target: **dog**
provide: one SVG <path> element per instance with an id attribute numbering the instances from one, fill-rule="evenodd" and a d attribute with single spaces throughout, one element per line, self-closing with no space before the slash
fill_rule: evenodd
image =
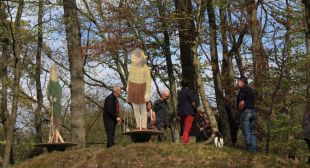
<path id="1" fill-rule="evenodd" d="M 220 132 L 216 132 L 215 134 L 214 141 L 215 146 L 221 148 L 223 147 L 224 143 L 223 137 Z"/>

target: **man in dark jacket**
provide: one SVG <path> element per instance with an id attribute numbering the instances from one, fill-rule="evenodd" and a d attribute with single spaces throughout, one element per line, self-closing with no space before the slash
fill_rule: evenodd
<path id="1" fill-rule="evenodd" d="M 189 143 L 190 141 L 189 135 L 191 130 L 193 121 L 197 111 L 196 110 L 196 103 L 195 103 L 193 94 L 192 90 L 189 89 L 190 81 L 186 79 L 183 79 L 181 82 L 181 86 L 182 86 L 181 90 L 178 91 L 178 114 L 181 118 L 181 124 L 183 128 L 182 136 L 181 139 L 181 143 Z"/>
<path id="2" fill-rule="evenodd" d="M 238 86 L 240 90 L 239 91 L 237 97 L 237 109 L 240 115 L 240 122 L 242 129 L 242 130 L 246 145 L 246 150 L 249 152 L 256 152 L 256 141 L 255 128 L 255 124 L 256 114 L 254 104 L 255 94 L 254 90 L 250 87 L 249 88 L 247 78 L 243 77 L 242 77 L 238 79 Z"/>
<path id="3" fill-rule="evenodd" d="M 156 101 L 155 100 L 154 107 L 154 111 L 156 115 L 156 126 L 158 130 L 165 132 L 166 129 L 168 125 L 169 119 L 169 109 L 167 101 L 170 95 L 170 92 L 167 90 L 166 90 L 162 92 L 161 98 Z M 165 135 L 160 135 L 158 138 L 159 141 L 161 141 L 165 140 Z"/>
<path id="4" fill-rule="evenodd" d="M 114 86 L 113 91 L 110 95 L 106 97 L 104 105 L 103 115 L 103 119 L 106 133 L 107 137 L 107 143 L 106 147 L 108 148 L 114 145 L 115 133 L 115 129 L 117 124 L 121 123 L 121 119 L 119 116 L 119 105 L 117 96 L 118 97 L 119 97 L 121 93 L 121 91 L 120 87 L 115 87 Z"/>

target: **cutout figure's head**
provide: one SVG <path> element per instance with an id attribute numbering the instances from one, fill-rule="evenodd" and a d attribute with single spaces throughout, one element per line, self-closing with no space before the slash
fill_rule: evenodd
<path id="1" fill-rule="evenodd" d="M 57 81 L 58 79 L 58 75 L 57 68 L 55 64 L 53 64 L 50 69 L 50 79 L 53 81 Z"/>
<path id="2" fill-rule="evenodd" d="M 131 52 L 131 60 L 133 65 L 142 65 L 146 64 L 147 58 L 147 56 L 145 54 L 141 49 L 138 48 L 136 49 Z"/>

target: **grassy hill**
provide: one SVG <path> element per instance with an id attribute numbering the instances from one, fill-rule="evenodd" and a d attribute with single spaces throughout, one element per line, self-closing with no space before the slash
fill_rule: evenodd
<path id="1" fill-rule="evenodd" d="M 88 148 L 81 150 L 74 150 L 63 152 L 55 152 L 41 155 L 13 167 L 18 168 L 69 168 L 73 167 L 88 168 L 136 168 L 152 168 L 173 167 L 177 168 L 204 167 L 253 167 L 257 168 L 262 167 L 306 167 L 304 162 L 297 163 L 287 159 L 272 155 L 268 155 L 260 153 L 256 154 L 250 154 L 241 150 L 229 148 L 216 148 L 212 146 L 208 146 L 201 144 L 191 144 L 187 145 L 181 144 L 151 143 L 145 143 L 141 144 L 133 144 L 121 146 L 116 146 L 108 149 L 102 148 Z"/>

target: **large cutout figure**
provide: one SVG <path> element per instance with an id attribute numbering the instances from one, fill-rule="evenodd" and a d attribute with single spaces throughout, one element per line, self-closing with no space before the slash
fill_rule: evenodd
<path id="1" fill-rule="evenodd" d="M 50 79 L 48 83 L 47 90 L 47 95 L 50 102 L 51 120 L 50 128 L 49 139 L 48 143 L 59 143 L 59 139 L 62 143 L 64 142 L 59 132 L 59 123 L 61 115 L 61 106 L 62 90 L 61 86 L 59 83 L 57 68 L 55 64 L 51 66 L 50 73 Z"/>
<path id="2" fill-rule="evenodd" d="M 147 128 L 147 119 L 146 102 L 150 100 L 150 94 L 151 82 L 150 69 L 147 65 L 147 57 L 144 52 L 140 49 L 135 49 L 131 54 L 131 60 L 132 62 L 130 66 L 129 73 L 127 89 L 128 94 L 127 101 L 133 105 L 134 112 L 136 121 L 136 129 L 142 130 L 146 130 Z"/>

